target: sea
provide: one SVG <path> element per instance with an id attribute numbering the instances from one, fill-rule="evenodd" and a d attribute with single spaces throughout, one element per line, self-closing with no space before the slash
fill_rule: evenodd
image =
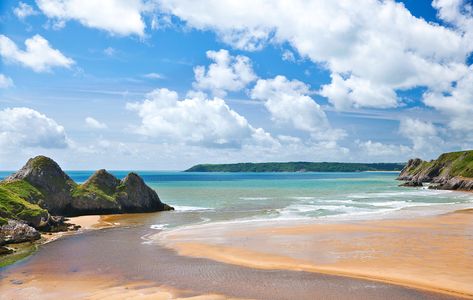
<path id="1" fill-rule="evenodd" d="M 147 222 L 151 229 L 162 230 L 179 226 L 215 222 L 260 222 L 269 221 L 282 222 L 294 220 L 299 221 L 334 221 L 358 219 L 376 219 L 394 217 L 400 214 L 404 217 L 440 213 L 471 206 L 473 202 L 473 193 L 433 190 L 426 187 L 416 188 L 398 187 L 400 182 L 395 180 L 398 172 L 364 172 L 346 173 L 324 172 L 284 173 L 199 173 L 171 171 L 134 171 L 144 178 L 147 184 L 157 191 L 161 200 L 175 208 L 172 214 L 157 215 Z M 67 171 L 68 175 L 78 183 L 85 182 L 94 171 Z M 110 171 L 119 178 L 125 177 L 130 171 Z M 13 172 L 1 171 L 0 178 L 7 176 Z"/>
<path id="2" fill-rule="evenodd" d="M 148 185 L 155 189 L 162 201 L 175 207 L 175 211 L 123 215 L 107 218 L 107 222 L 118 222 L 121 226 L 100 230 L 90 230 L 68 236 L 41 246 L 37 252 L 27 258 L 0 270 L 0 287 L 3 282 L 23 282 L 17 278 L 54 278 L 59 275 L 65 278 L 78 278 L 78 283 L 85 278 L 106 278 L 112 282 L 139 282 L 139 286 L 157 285 L 190 292 L 189 296 L 215 294 L 248 299 L 313 299 L 317 297 L 327 299 L 345 299 L 348 291 L 353 299 L 453 299 L 453 297 L 378 282 L 299 271 L 255 269 L 198 257 L 183 256 L 165 244 L 168 235 L 182 230 L 186 232 L 206 232 L 218 243 L 225 240 L 227 230 L 238 226 L 249 231 L 262 226 L 288 226 L 295 224 L 321 222 L 350 222 L 354 220 L 395 218 L 399 215 L 416 217 L 420 214 L 437 214 L 473 206 L 473 193 L 431 190 L 424 188 L 407 188 L 398 186 L 397 173 L 385 172 L 329 173 L 202 173 L 138 171 Z M 69 175 L 78 183 L 84 182 L 93 171 L 68 171 Z M 119 178 L 125 177 L 128 171 L 111 171 Z M 201 236 L 189 236 L 193 241 L 200 240 Z M 5 177 L 12 172 L 1 172 L 0 177 Z M 238 246 L 246 246 L 245 237 L 240 237 L 243 243 Z M 198 231 L 203 227 L 209 230 Z"/>

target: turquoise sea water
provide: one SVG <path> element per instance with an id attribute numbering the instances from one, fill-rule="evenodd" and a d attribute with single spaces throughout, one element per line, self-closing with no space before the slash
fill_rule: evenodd
<path id="1" fill-rule="evenodd" d="M 473 204 L 473 194 L 447 191 L 429 190 L 425 188 L 408 188 L 398 187 L 399 182 L 395 180 L 397 173 L 387 172 L 333 173 L 191 173 L 177 172 L 137 171 L 151 187 L 157 190 L 162 201 L 176 207 L 176 214 L 181 214 L 182 218 L 173 217 L 168 226 L 172 227 L 183 224 L 219 221 L 229 221 L 246 222 L 256 220 L 299 220 L 316 218 L 323 219 L 340 218 L 344 219 L 359 218 L 377 218 L 397 212 L 420 208 L 425 211 L 440 207 L 453 208 Z M 68 174 L 77 182 L 83 182 L 91 175 L 93 171 L 69 171 Z M 127 175 L 128 171 L 111 171 L 120 179 Z M 7 176 L 12 172 L 0 172 L 0 178 Z"/>

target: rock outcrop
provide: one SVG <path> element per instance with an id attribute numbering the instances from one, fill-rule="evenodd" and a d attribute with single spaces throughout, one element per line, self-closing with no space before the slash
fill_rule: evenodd
<path id="1" fill-rule="evenodd" d="M 157 211 L 162 210 L 172 210 L 173 208 L 161 202 L 158 195 L 154 190 L 147 186 L 141 177 L 135 173 L 130 173 L 121 181 L 118 187 L 117 199 L 124 210 L 132 212 Z M 135 205 L 138 199 L 140 205 Z"/>
<path id="2" fill-rule="evenodd" d="M 0 218 L 22 220 L 29 225 L 42 230 L 54 231 L 64 228 L 64 218 L 55 216 L 74 216 L 90 214 L 102 214 L 136 212 L 149 212 L 167 210 L 172 210 L 173 208 L 161 202 L 156 192 L 145 184 L 141 177 L 132 172 L 121 181 L 105 170 L 96 171 L 84 184 L 77 184 L 51 159 L 44 156 L 39 156 L 29 160 L 19 171 L 0 182 Z"/>
<path id="3" fill-rule="evenodd" d="M 409 160 L 407 164 L 403 169 L 397 179 L 407 181 L 401 186 L 422 186 L 422 183 L 431 183 L 430 188 L 435 189 L 458 190 L 473 191 L 473 150 L 467 151 L 445 153 L 441 155 L 435 160 L 427 162 L 418 158 Z"/>
<path id="4" fill-rule="evenodd" d="M 133 212 L 148 212 L 155 211 L 172 210 L 173 208 L 161 202 L 157 192 L 147 186 L 141 177 L 135 173 L 130 173 L 121 181 L 103 169 L 96 172 L 82 185 L 77 186 L 74 190 L 69 215 L 86 214 L 99 214 L 110 213 Z"/>
<path id="5" fill-rule="evenodd" d="M 7 177 L 5 181 L 24 180 L 39 190 L 44 196 L 44 198 L 26 199 L 31 203 L 37 204 L 41 207 L 49 211 L 49 213 L 56 215 L 61 215 L 65 213 L 72 200 L 71 192 L 76 185 L 70 177 L 64 172 L 62 170 L 56 162 L 49 158 L 44 156 L 37 156 L 37 157 L 29 159 L 27 163 L 17 172 L 11 176 Z"/>
<path id="6" fill-rule="evenodd" d="M 34 228 L 21 221 L 13 220 L 10 219 L 6 224 L 0 226 L 0 246 L 11 243 L 17 243 L 36 240 L 40 238 L 40 233 Z"/>

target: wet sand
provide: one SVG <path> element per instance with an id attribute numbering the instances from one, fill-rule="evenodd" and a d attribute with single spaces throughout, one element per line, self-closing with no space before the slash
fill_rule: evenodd
<path id="1" fill-rule="evenodd" d="M 164 248 L 150 240 L 150 230 L 148 226 L 131 226 L 84 232 L 83 234 L 68 236 L 42 246 L 36 254 L 24 261 L 0 270 L 0 299 L 31 299 L 31 294 L 37 299 L 51 299 L 61 297 L 71 299 L 161 299 L 200 297 L 194 299 L 225 299 L 229 298 L 260 299 L 429 299 L 455 299 L 456 297 L 396 285 L 353 278 L 301 271 L 274 269 L 259 269 L 218 262 L 210 259 L 181 256 L 172 250 Z"/>
<path id="2" fill-rule="evenodd" d="M 362 221 L 339 223 L 302 224 L 289 226 L 275 223 L 224 224 L 197 226 L 172 231 L 154 236 L 155 241 L 176 250 L 179 254 L 194 257 L 209 258 L 220 262 L 267 270 L 280 269 L 321 273 L 347 276 L 403 285 L 457 296 L 473 298 L 473 229 L 473 210 L 465 210 L 439 216 L 397 220 Z"/>

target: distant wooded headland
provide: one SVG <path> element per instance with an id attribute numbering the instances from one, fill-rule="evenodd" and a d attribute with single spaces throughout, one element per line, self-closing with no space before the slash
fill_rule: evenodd
<path id="1" fill-rule="evenodd" d="M 405 165 L 405 163 L 351 163 L 329 162 L 270 162 L 266 163 L 246 163 L 224 164 L 202 164 L 196 165 L 186 170 L 185 172 L 351 172 L 374 171 L 401 171 Z"/>

